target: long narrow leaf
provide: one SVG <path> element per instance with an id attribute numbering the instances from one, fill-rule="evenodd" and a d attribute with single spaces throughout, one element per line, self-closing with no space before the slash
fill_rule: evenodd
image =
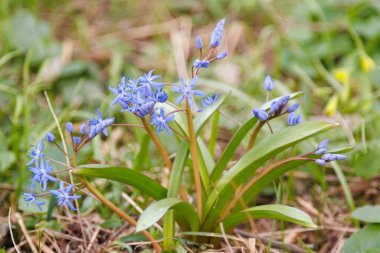
<path id="1" fill-rule="evenodd" d="M 169 184 L 168 189 L 168 193 L 167 197 L 176 197 L 178 196 L 180 187 L 182 182 L 182 178 L 183 172 L 186 162 L 188 158 L 188 152 L 189 154 L 188 148 L 189 144 L 185 141 L 181 143 L 175 158 L 170 176 Z"/>
<path id="2" fill-rule="evenodd" d="M 74 174 L 87 177 L 99 178 L 103 178 L 111 180 L 116 181 L 130 185 L 141 191 L 145 193 L 156 200 L 159 200 L 165 198 L 167 194 L 167 190 L 154 180 L 150 178 L 135 170 L 130 169 L 123 167 L 118 167 L 99 164 L 89 164 L 80 166 L 73 170 Z"/>
<path id="3" fill-rule="evenodd" d="M 304 212 L 296 208 L 284 205 L 276 204 L 272 204 L 268 205 L 263 205 L 250 208 L 230 216 L 223 221 L 224 226 L 226 230 L 230 229 L 246 220 L 247 220 L 247 212 L 254 218 L 274 219 L 283 221 L 290 222 L 301 225 L 307 227 L 315 228 L 317 227 L 313 222 L 310 216 Z"/>
<path id="4" fill-rule="evenodd" d="M 197 214 L 192 206 L 188 203 L 184 202 L 177 198 L 165 198 L 150 205 L 142 214 L 139 219 L 137 223 L 136 232 L 138 232 L 147 229 L 161 219 L 168 210 L 173 208 L 176 212 L 174 213 L 180 213 L 180 218 L 179 223 L 184 223 L 186 224 L 180 224 L 196 232 L 199 228 L 199 222 Z"/>

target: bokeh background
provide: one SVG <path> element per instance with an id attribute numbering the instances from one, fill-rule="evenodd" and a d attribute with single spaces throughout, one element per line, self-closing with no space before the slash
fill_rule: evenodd
<path id="1" fill-rule="evenodd" d="M 301 0 L 249 0 L 159 1 L 83 0 L 63 1 L 31 0 L 1 0 L 0 8 L 0 216 L 7 217 L 10 205 L 26 212 L 23 202 L 18 202 L 21 191 L 28 185 L 29 175 L 25 168 L 27 148 L 55 126 L 42 92 L 47 91 L 62 122 L 84 120 L 92 117 L 99 106 L 106 115 L 116 115 L 120 109 L 108 107 L 113 96 L 108 89 L 109 85 L 117 85 L 122 75 L 136 77 L 154 68 L 167 84 L 176 82 L 179 76 L 188 77 L 192 62 L 196 59 L 195 36 L 200 35 L 206 45 L 212 30 L 219 19 L 226 17 L 226 27 L 221 49 L 228 50 L 229 56 L 202 73 L 204 79 L 201 85 L 208 91 L 233 92 L 223 110 L 240 122 L 249 117 L 252 106 L 259 106 L 266 97 L 261 85 L 266 74 L 271 74 L 276 82 L 275 96 L 303 90 L 304 95 L 300 100 L 304 119 L 318 119 L 340 123 L 341 127 L 329 136 L 334 140 L 334 146 L 351 146 L 355 148 L 348 155 L 348 161 L 332 170 L 311 166 L 312 173 L 298 172 L 298 178 L 307 177 L 307 187 L 297 180 L 291 195 L 303 196 L 306 201 L 315 202 L 319 211 L 327 207 L 331 214 L 330 221 L 345 227 L 355 226 L 349 219 L 349 213 L 356 206 L 379 203 L 380 181 L 380 68 L 380 0 Z M 142 132 L 136 131 L 125 134 L 124 130 L 115 129 L 104 145 L 98 140 L 82 154 L 80 162 L 111 162 L 132 165 L 139 151 L 137 143 L 143 138 Z M 217 148 L 221 149 L 236 125 L 227 119 L 222 119 Z M 120 192 L 124 189 L 116 183 L 104 183 L 110 198 L 121 203 Z M 320 250 L 333 248 L 335 244 L 322 232 L 315 240 Z M 87 199 L 83 211 L 90 213 L 96 210 L 105 215 L 108 211 Z M 147 159 L 140 166 L 146 168 L 155 167 L 155 157 Z M 118 119 L 133 123 L 126 115 L 118 114 Z M 152 169 L 152 176 L 161 173 Z M 266 198 L 274 193 L 269 189 Z M 37 221 L 32 219 L 32 228 Z M 312 191 L 305 190 L 309 186 Z"/>

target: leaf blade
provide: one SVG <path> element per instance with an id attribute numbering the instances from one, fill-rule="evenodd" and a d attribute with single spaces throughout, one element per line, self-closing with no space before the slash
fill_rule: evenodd
<path id="1" fill-rule="evenodd" d="M 249 213 L 253 218 L 258 219 L 256 218 L 274 219 L 283 221 L 290 222 L 304 226 L 314 228 L 318 228 L 313 222 L 310 216 L 304 212 L 296 208 L 284 205 L 276 204 L 270 204 L 268 205 L 264 205 L 253 207 L 247 209 L 232 215 L 223 221 L 225 228 L 228 229 L 242 222 L 247 219 L 247 213 Z"/>
<path id="2" fill-rule="evenodd" d="M 111 166 L 99 164 L 88 164 L 79 166 L 73 170 L 73 173 L 77 175 L 88 177 L 103 178 L 111 180 L 116 181 L 130 185 L 138 189 L 147 194 L 153 198 L 157 200 L 165 198 L 167 194 L 167 190 L 157 182 L 150 178 L 135 170 L 130 169 L 123 167 Z"/>
<path id="3" fill-rule="evenodd" d="M 141 215 L 137 223 L 136 232 L 138 232 L 147 229 L 161 219 L 169 209 L 173 209 L 177 211 L 176 213 L 181 213 L 181 219 L 177 222 L 182 223 L 186 223 L 185 226 L 189 227 L 193 230 L 197 230 L 199 227 L 199 221 L 196 213 L 193 207 L 188 203 L 184 202 L 177 198 L 165 198 L 151 204 Z"/>

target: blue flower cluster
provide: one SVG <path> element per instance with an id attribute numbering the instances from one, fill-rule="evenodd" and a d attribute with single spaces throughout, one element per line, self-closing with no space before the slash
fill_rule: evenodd
<path id="1" fill-rule="evenodd" d="M 196 59 L 193 64 L 194 68 L 199 70 L 202 68 L 208 68 L 208 67 L 211 61 L 220 60 L 224 58 L 228 55 L 227 51 L 223 51 L 223 52 L 217 54 L 215 58 L 210 59 L 210 55 L 212 51 L 213 51 L 220 45 L 224 30 L 225 19 L 221 19 L 217 24 L 211 36 L 210 41 L 210 47 L 208 52 L 204 58 L 202 59 L 202 55 L 203 44 L 200 36 L 196 36 L 196 46 L 200 51 L 200 57 L 201 59 Z"/>
<path id="2" fill-rule="evenodd" d="M 302 117 L 299 113 L 298 116 L 295 112 L 299 107 L 298 102 L 290 106 L 285 110 L 284 110 L 290 100 L 290 96 L 283 96 L 273 101 L 270 106 L 269 111 L 259 108 L 254 108 L 252 112 L 254 116 L 260 119 L 260 121 L 266 121 L 271 119 L 282 115 L 289 112 L 287 119 L 287 125 L 291 126 L 302 123 Z M 268 93 L 274 89 L 274 82 L 271 76 L 267 75 L 264 81 L 264 88 Z"/>
<path id="3" fill-rule="evenodd" d="M 35 183 L 39 183 L 41 191 L 46 192 L 48 181 L 56 182 L 58 179 L 52 175 L 54 168 L 49 163 L 45 155 L 44 150 L 44 144 L 43 140 L 39 140 L 37 146 L 31 146 L 32 148 L 30 151 L 28 157 L 32 159 L 27 163 L 28 167 L 32 173 L 32 180 L 30 189 L 30 193 L 23 193 L 25 202 L 27 200 L 27 206 L 32 205 L 30 204 L 35 203 L 39 210 L 42 211 L 42 206 L 46 202 L 39 201 L 38 196 L 34 191 Z M 68 204 L 66 200 L 63 204 L 61 196 L 56 196 L 57 201 L 59 205 L 68 205 L 71 209 L 72 203 Z M 51 133 L 47 133 L 45 138 L 49 141 L 54 142 L 56 137 Z M 70 196 L 71 191 L 74 185 L 69 185 L 70 191 L 67 191 L 66 196 L 72 198 L 79 198 L 79 196 Z M 50 193 L 54 193 L 51 190 Z M 63 182 L 60 183 L 63 184 Z"/>
<path id="4" fill-rule="evenodd" d="M 32 145 L 27 156 L 30 160 L 27 165 L 32 174 L 30 192 L 28 193 L 24 193 L 24 199 L 27 203 L 28 206 L 34 202 L 41 212 L 44 202 L 38 200 L 39 195 L 35 194 L 34 185 L 39 182 L 42 194 L 50 193 L 56 197 L 57 203 L 60 206 L 66 205 L 73 210 L 76 210 L 70 201 L 81 197 L 77 195 L 70 195 L 74 185 L 70 183 L 65 190 L 64 186 L 64 182 L 60 181 L 60 190 L 51 190 L 47 193 L 47 187 L 49 182 L 55 182 L 60 180 L 54 176 L 54 170 L 44 152 L 44 142 L 41 138 L 36 146 Z M 70 122 L 66 122 L 66 131 L 71 135 L 73 146 L 73 151 L 78 152 L 81 147 L 87 143 L 97 135 L 102 132 L 103 134 L 107 136 L 107 132 L 106 128 L 112 124 L 113 124 L 115 118 L 111 118 L 103 119 L 99 110 L 97 110 L 98 118 L 91 119 L 87 124 L 83 123 L 80 128 L 81 137 L 73 136 L 74 130 L 74 125 Z M 49 143 L 53 143 L 56 145 L 62 150 L 56 142 L 56 138 L 54 134 L 48 131 L 45 136 L 46 141 Z M 87 127 L 88 129 L 88 135 L 87 132 Z"/>
<path id="5" fill-rule="evenodd" d="M 312 153 L 318 155 L 319 155 L 323 154 L 321 158 L 319 159 L 315 159 L 315 162 L 320 165 L 323 166 L 328 162 L 339 160 L 345 160 L 347 157 L 344 155 L 340 154 L 336 154 L 326 153 L 328 144 L 329 144 L 329 139 L 327 139 L 323 141 L 317 146 L 317 149 Z"/>
<path id="6" fill-rule="evenodd" d="M 123 77 L 120 82 L 118 87 L 114 87 L 110 86 L 109 88 L 117 97 L 112 101 L 111 106 L 117 103 L 119 103 L 123 110 L 124 111 L 129 111 L 134 114 L 141 118 L 145 117 L 146 115 L 151 114 L 153 110 L 156 103 L 163 103 L 167 101 L 168 97 L 167 93 L 162 90 L 164 84 L 155 81 L 161 76 L 157 75 L 153 75 L 154 70 L 152 70 L 135 80 L 131 79 L 126 80 L 126 77 Z"/>
<path id="7" fill-rule="evenodd" d="M 164 84 L 156 81 L 161 77 L 158 75 L 153 75 L 154 70 L 152 70 L 136 79 L 123 77 L 117 87 L 108 87 L 116 96 L 111 103 L 111 107 L 117 103 L 122 107 L 122 111 L 128 111 L 137 116 L 143 118 L 150 115 L 150 122 L 155 128 L 157 134 L 164 130 L 169 134 L 172 134 L 168 123 L 174 120 L 174 115 L 166 116 L 163 108 L 156 105 L 160 103 L 165 103 L 168 99 L 168 94 L 163 90 Z M 224 59 L 228 54 L 225 50 L 211 59 L 211 54 L 220 44 L 223 35 L 225 19 L 221 19 L 216 26 L 211 36 L 209 50 L 205 57 L 202 57 L 203 42 L 199 36 L 196 37 L 196 46 L 200 51 L 201 59 L 195 60 L 193 66 L 197 71 L 188 83 L 180 76 L 180 85 L 172 85 L 172 90 L 180 95 L 175 102 L 177 104 L 187 100 L 192 111 L 195 107 L 194 96 L 206 97 L 205 93 L 199 90 L 194 89 L 199 79 L 197 75 L 202 68 L 207 68 L 212 61 Z M 219 94 L 207 96 L 201 103 L 201 107 L 200 111 L 214 103 L 219 98 Z"/>

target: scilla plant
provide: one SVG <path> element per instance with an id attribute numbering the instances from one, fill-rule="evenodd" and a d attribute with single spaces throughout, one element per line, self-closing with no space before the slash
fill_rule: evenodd
<path id="1" fill-rule="evenodd" d="M 56 117 L 57 126 L 62 145 L 58 142 L 55 134 L 48 132 L 45 141 L 41 140 L 30 150 L 28 166 L 32 175 L 30 192 L 24 194 L 25 200 L 41 209 L 45 203 L 39 199 L 42 195 L 51 194 L 57 205 L 67 210 L 78 211 L 81 195 L 89 192 L 102 203 L 127 222 L 136 227 L 136 232 L 141 232 L 150 241 L 157 252 L 173 249 L 177 231 L 190 235 L 192 240 L 205 241 L 196 232 L 211 232 L 230 231 L 237 225 L 250 218 L 265 218 L 291 222 L 309 227 L 316 227 L 310 217 L 300 210 L 286 205 L 273 204 L 248 207 L 262 189 L 288 171 L 306 163 L 312 162 L 322 166 L 328 162 L 345 159 L 344 155 L 327 152 L 328 140 L 322 142 L 314 149 L 294 156 L 294 146 L 337 126 L 337 124 L 321 122 L 302 122 L 301 115 L 296 112 L 300 104 L 290 102 L 302 94 L 302 91 L 270 100 L 270 93 L 276 86 L 270 75 L 265 78 L 263 87 L 267 93 L 266 102 L 260 107 L 252 109 L 252 114 L 245 122 L 241 123 L 216 161 L 213 150 L 206 147 L 207 142 L 215 142 L 216 138 L 215 134 L 208 140 L 203 139 L 202 131 L 209 119 L 217 120 L 221 105 L 226 102 L 226 95 L 213 94 L 207 95 L 199 89 L 199 74 L 211 64 L 227 57 L 227 52 L 217 52 L 222 38 L 225 20 L 217 22 L 206 51 L 200 37 L 196 38 L 196 46 L 199 51 L 199 58 L 194 61 L 191 72 L 192 78 L 188 81 L 180 77 L 177 84 L 165 84 L 159 81 L 161 77 L 153 74 L 153 70 L 135 79 L 123 77 L 118 86 L 109 88 L 115 97 L 110 106 L 121 106 L 121 113 L 127 113 L 132 117 L 136 117 L 141 121 L 141 125 L 116 123 L 114 117 L 104 118 L 98 109 L 97 117 L 81 124 L 67 123 L 63 132 Z M 114 165 L 94 164 L 78 165 L 76 159 L 83 147 L 99 135 L 108 135 L 107 128 L 112 126 L 141 127 L 154 143 L 164 163 L 170 172 L 169 185 L 165 187 L 155 180 L 134 169 Z M 89 182 L 87 178 L 101 178 L 118 181 L 131 186 L 154 200 L 145 210 L 137 221 L 109 200 Z M 169 154 L 159 137 L 164 134 L 176 137 L 178 148 L 174 154 Z M 61 150 L 66 158 L 64 162 L 54 160 L 45 153 L 45 146 L 48 143 Z M 161 238 L 155 238 L 146 230 L 163 218 L 164 230 Z M 276 132 L 271 128 L 271 121 L 286 117 L 286 126 Z M 184 167 L 188 167 L 193 176 L 186 181 L 194 180 L 195 187 L 184 187 Z M 238 160 L 234 160 L 238 147 L 245 142 L 245 151 Z M 268 126 L 270 133 L 258 139 L 259 131 Z M 65 170 L 55 171 L 52 164 L 67 166 Z M 166 87 L 171 87 L 173 98 L 169 98 Z M 53 183 L 59 188 L 48 190 L 48 185 Z M 55 115 L 49 99 L 45 93 L 51 112 Z M 64 142 L 69 137 L 71 149 Z M 156 239 L 163 239 L 163 245 L 159 244 Z"/>

